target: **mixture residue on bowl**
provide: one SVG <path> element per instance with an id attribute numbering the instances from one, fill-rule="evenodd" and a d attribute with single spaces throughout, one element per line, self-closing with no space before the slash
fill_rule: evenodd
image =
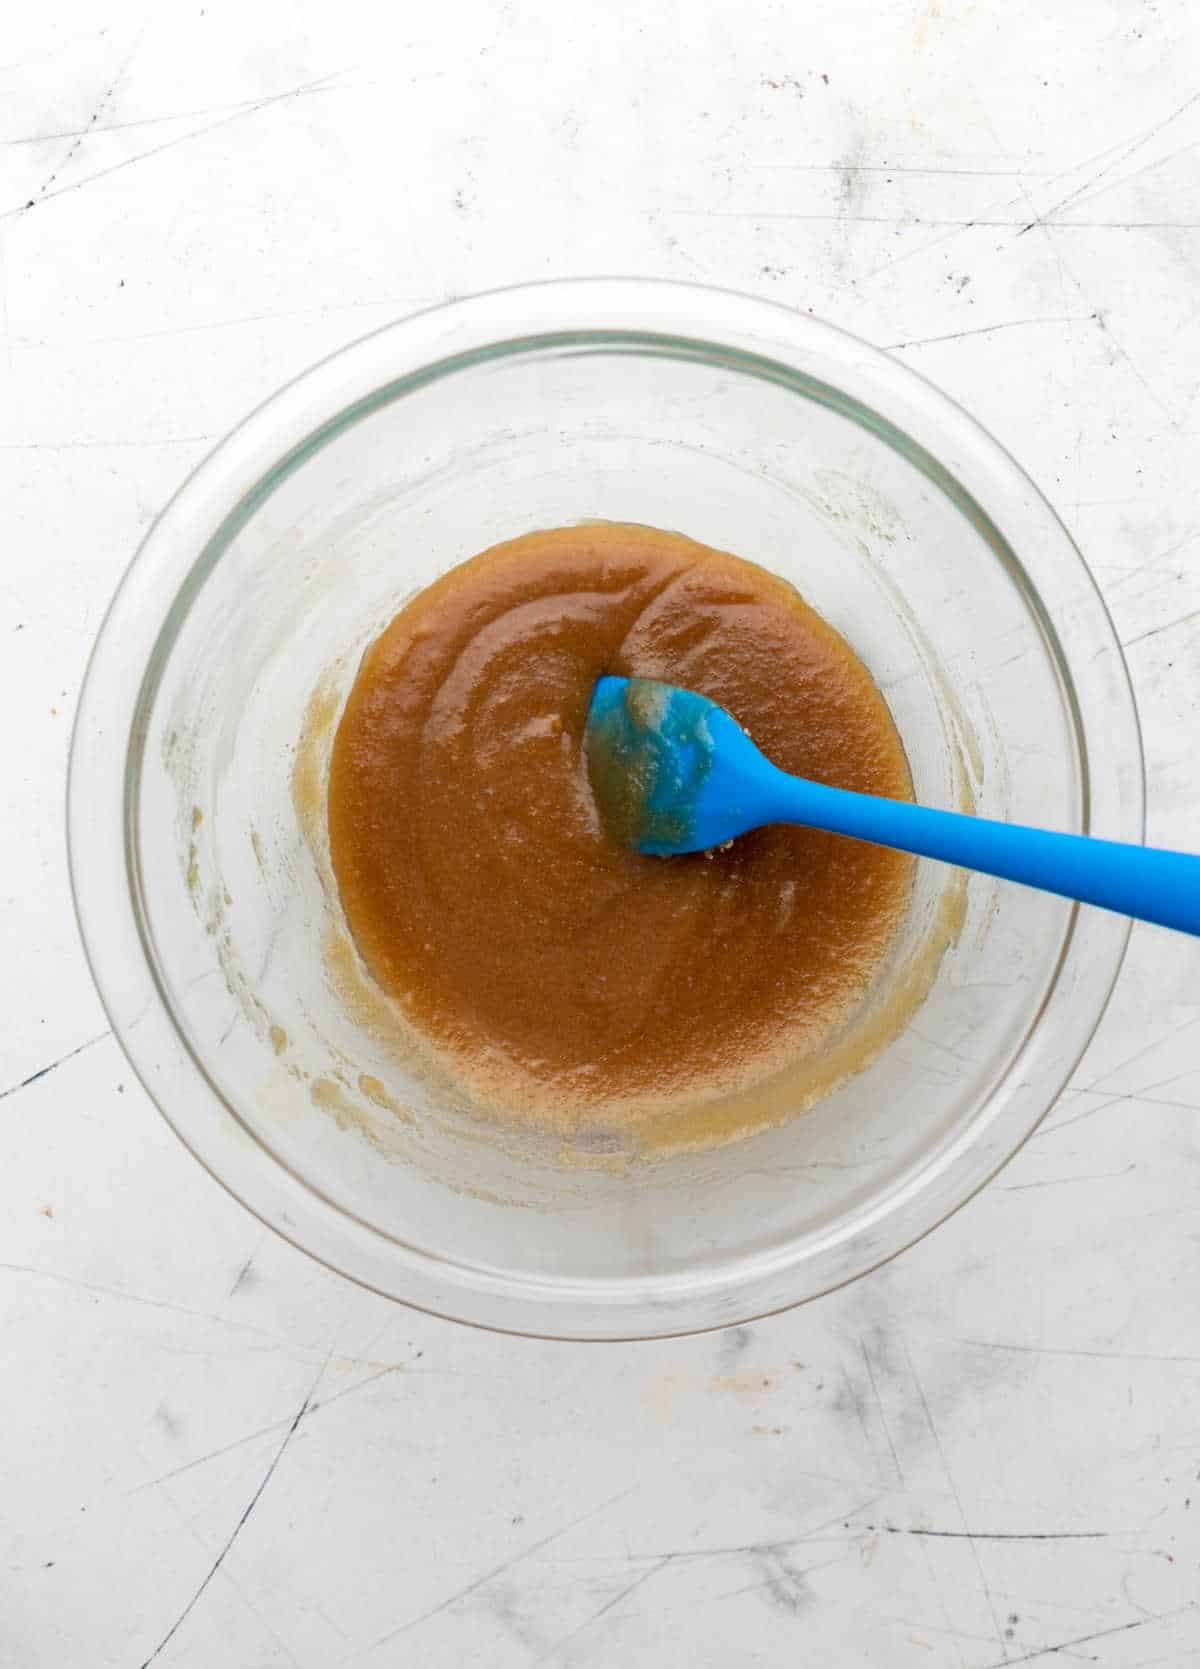
<path id="1" fill-rule="evenodd" d="M 598 524 L 529 534 L 464 562 L 408 603 L 365 653 L 336 732 L 328 786 L 329 847 L 346 919 L 368 969 L 479 1102 L 571 1136 L 621 1132 L 762 1083 L 797 1059 L 817 1059 L 865 996 L 886 957 L 909 900 L 913 863 L 905 855 L 813 830 L 780 826 L 754 831 L 722 851 L 664 860 L 624 850 L 602 832 L 590 789 L 582 738 L 594 683 L 604 672 L 661 680 L 703 692 L 728 709 L 781 768 L 845 788 L 910 799 L 912 786 L 902 745 L 883 697 L 847 642 L 786 583 L 753 564 L 678 535 L 635 525 Z"/>

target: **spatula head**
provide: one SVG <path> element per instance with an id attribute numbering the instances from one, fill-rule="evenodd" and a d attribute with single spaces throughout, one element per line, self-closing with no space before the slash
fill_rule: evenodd
<path id="1" fill-rule="evenodd" d="M 767 764 L 747 736 L 725 710 L 701 694 L 656 681 L 607 676 L 597 682 L 587 720 L 585 750 L 591 785 L 606 832 L 622 845 L 652 855 L 666 856 L 704 850 L 723 843 L 758 821 L 748 801 L 748 773 Z"/>

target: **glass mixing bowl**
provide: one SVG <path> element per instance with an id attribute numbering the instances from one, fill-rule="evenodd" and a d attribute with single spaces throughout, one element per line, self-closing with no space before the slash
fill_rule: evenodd
<path id="1" fill-rule="evenodd" d="M 578 1338 L 652 1336 L 726 1325 L 805 1300 L 866 1271 L 928 1231 L 984 1183 L 1038 1124 L 1089 1040 L 1120 967 L 1128 922 L 1021 888 L 922 862 L 904 938 L 865 1013 L 912 1011 L 871 1062 L 797 1115 L 722 1149 L 623 1166 L 611 1152 L 558 1153 L 471 1120 L 436 1074 L 411 1070 L 388 1047 L 374 993 L 341 933 L 319 808 L 330 733 L 362 649 L 408 595 L 466 556 L 530 529 L 600 518 L 674 528 L 783 574 L 845 635 L 885 691 L 908 751 L 918 799 L 1131 842 L 1142 838 L 1143 772 L 1136 715 L 1118 642 L 1086 567 L 1054 512 L 1011 458 L 959 408 L 903 365 L 832 327 L 760 300 L 667 282 L 588 280 L 518 288 L 451 304 L 391 326 L 335 355 L 274 396 L 206 460 L 161 515 L 125 577 L 98 639 L 78 711 L 69 788 L 71 867 L 82 936 L 111 1022 L 143 1083 L 194 1156 L 263 1221 L 325 1263 L 397 1300 L 494 1328 Z"/>

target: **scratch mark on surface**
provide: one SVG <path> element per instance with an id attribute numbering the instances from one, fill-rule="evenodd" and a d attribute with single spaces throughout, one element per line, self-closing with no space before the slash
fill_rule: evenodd
<path id="1" fill-rule="evenodd" d="M 11 377 L 14 371 L 13 350 L 10 321 L 8 290 L 8 271 L 6 247 L 4 239 L 0 238 L 0 337 L 3 341 L 7 369 Z"/>
<path id="2" fill-rule="evenodd" d="M 1080 513 L 1080 494 L 1082 475 L 1082 454 L 1084 435 L 1084 427 L 1081 421 L 1077 426 L 1072 455 L 1074 494 L 1072 526 L 1077 526 Z M 1077 372 L 1077 358 L 1073 354 L 1072 359 Z"/>
<path id="3" fill-rule="evenodd" d="M 436 301 L 447 299 L 447 292 L 427 290 L 400 294 L 392 293 L 345 302 L 319 302 L 304 308 L 274 309 L 251 314 L 156 328 L 151 330 L 83 338 L 73 338 L 53 343 L 31 340 L 14 343 L 17 352 L 57 351 L 64 347 L 91 347 L 143 342 L 204 332 L 238 328 L 248 325 L 266 322 L 273 323 L 351 311 L 400 306 L 410 310 L 431 305 Z"/>
<path id="4" fill-rule="evenodd" d="M 888 1534 L 945 1539 L 1030 1542 L 1035 1541 L 1055 1541 L 1106 1539 L 1113 1533 L 1107 1531 L 1085 1532 L 983 1532 L 975 1530 L 953 1530 L 897 1526 L 885 1524 L 866 1526 L 870 1530 Z"/>
<path id="5" fill-rule="evenodd" d="M 630 1557 L 640 1562 L 647 1559 L 656 1561 L 667 1558 L 682 1561 L 720 1559 L 741 1555 L 758 1556 L 783 1553 L 799 1547 L 831 1542 L 837 1545 L 859 1541 L 869 1531 L 867 1526 L 847 1537 L 824 1537 L 822 1533 L 836 1525 L 846 1527 L 860 1514 L 876 1504 L 886 1491 L 874 1495 L 853 1507 L 839 1511 L 818 1523 L 807 1527 L 801 1534 L 768 1541 L 758 1540 L 733 1544 L 710 1545 L 705 1547 L 647 1551 Z"/>
<path id="6" fill-rule="evenodd" d="M 970 1064 L 971 1056 L 962 1052 L 929 1036 L 914 1026 L 909 1026 L 908 1032 L 928 1047 L 933 1049 L 957 1063 L 962 1064 Z"/>
<path id="7" fill-rule="evenodd" d="M 255 1601 L 239 1582 L 231 1566 L 227 1562 L 222 1569 L 222 1577 L 226 1585 L 233 1591 L 259 1623 L 263 1630 L 275 1643 L 287 1662 L 300 1669 L 294 1653 L 273 1627 Z M 164 1493 L 163 1500 L 170 1509 L 181 1529 L 198 1548 L 205 1559 L 211 1556 L 211 1550 L 197 1530 L 193 1516 L 188 1513 L 168 1494 Z"/>
<path id="8" fill-rule="evenodd" d="M 217 1573 L 251 1515 L 280 1463 L 308 1410 L 313 1396 L 330 1360 L 331 1352 L 326 1357 L 263 1476 L 228 1538 L 189 1601 L 157 1646 L 143 1662 L 140 1669 L 149 1669 L 149 1665 L 158 1657 L 194 1609 Z"/>
<path id="9" fill-rule="evenodd" d="M 879 1622 L 889 1622 L 913 1631 L 919 1635 L 933 1634 L 944 1635 L 955 1642 L 960 1666 L 964 1663 L 960 1642 L 992 1646 L 996 1643 L 990 1634 L 951 1628 L 948 1624 L 940 1627 L 926 1621 L 894 1616 L 886 1613 L 878 1613 Z M 930 1649 L 925 1642 L 920 1642 L 926 1649 Z"/>
<path id="10" fill-rule="evenodd" d="M 1111 183 L 1113 187 L 1126 186 L 1150 172 L 1167 166 L 1182 156 L 1188 155 L 1196 149 L 1197 141 L 1192 141 L 1160 157 L 1157 157 Z M 1083 199 L 1078 206 L 1091 201 L 1097 196 L 1103 195 L 1103 192 L 1096 192 Z"/>
<path id="11" fill-rule="evenodd" d="M 913 256 L 925 252 L 963 231 L 978 228 L 1022 231 L 1032 225 L 1064 231 L 1115 230 L 1130 232 L 1140 230 L 1191 230 L 1200 228 L 1200 221 L 1179 219 L 1163 220 L 1103 220 L 1065 221 L 1043 220 L 1027 223 L 1012 217 L 999 218 L 973 217 L 945 218 L 907 214 L 873 214 L 744 209 L 732 211 L 682 207 L 660 210 L 661 214 L 709 220 L 733 220 L 759 222 L 799 222 L 879 225 L 945 230 L 945 237 L 931 240 L 906 254 Z M 904 260 L 907 256 L 899 255 L 891 264 L 873 270 L 854 282 L 862 283 Z"/>
<path id="12" fill-rule="evenodd" d="M 893 1462 L 897 1478 L 903 1484 L 907 1483 L 887 1421 L 872 1364 L 864 1341 L 859 1339 L 859 1345 L 868 1377 L 878 1410 L 881 1424 Z"/>
<path id="13" fill-rule="evenodd" d="M 1033 1140 L 1053 1136 L 1099 1114 L 1112 1111 L 1125 1104 L 1136 1102 L 1143 1106 L 1160 1107 L 1197 1113 L 1200 1109 L 1195 1103 L 1150 1096 L 1136 1090 L 1123 1094 L 1092 1090 L 1079 1089 L 1071 1093 L 1075 1095 L 1096 1097 L 1100 1104 L 1086 1108 L 1069 1119 L 1058 1122 L 1036 1132 Z"/>
<path id="14" fill-rule="evenodd" d="M 844 1365 L 839 1364 L 839 1370 L 846 1396 L 854 1413 L 868 1453 L 873 1453 L 873 1446 L 867 1425 L 860 1395 L 857 1388 L 852 1382 Z"/>
<path id="15" fill-rule="evenodd" d="M 234 1281 L 227 1296 L 232 1297 L 237 1293 L 249 1276 L 258 1250 L 257 1245 L 255 1250 L 248 1256 L 240 1268 Z"/>
<path id="16" fill-rule="evenodd" d="M 8 219 L 82 188 L 98 180 L 114 174 L 234 123 L 255 115 L 281 102 L 325 89 L 344 72 L 335 72 L 319 79 L 267 97 L 220 119 L 183 135 L 177 136 L 52 191 L 46 191 L 36 199 L 14 208 L 0 212 L 0 220 Z"/>
<path id="17" fill-rule="evenodd" d="M 83 128 L 77 133 L 65 154 L 37 191 L 34 197 L 26 202 L 21 212 L 29 209 L 45 199 L 50 187 L 75 156 L 100 117 L 110 104 L 118 86 L 124 78 L 140 46 L 144 32 L 143 28 Z"/>
<path id="18" fill-rule="evenodd" d="M 1128 639 L 1122 641 L 1123 648 L 1127 649 L 1165 633 L 1200 617 L 1200 608 L 1196 608 L 1175 619 L 1140 633 Z"/>
<path id="19" fill-rule="evenodd" d="M 842 174 L 847 172 L 928 177 L 956 176 L 985 179 L 1018 179 L 1036 176 L 1036 171 L 955 167 L 936 167 L 882 163 L 877 164 L 827 163 L 752 163 L 745 166 L 764 171 Z"/>
<path id="20" fill-rule="evenodd" d="M 675 1555 L 667 1554 L 642 1572 L 574 1629 L 554 1642 L 541 1656 L 534 1660 L 535 1664 L 549 1661 L 567 1644 L 593 1625 L 670 1563 Z"/>
<path id="21" fill-rule="evenodd" d="M 1063 209 L 1078 201 L 1090 192 L 1095 195 L 1093 188 L 1107 178 L 1109 174 L 1131 155 L 1171 125 L 1200 99 L 1200 92 L 1195 92 L 1169 115 L 1131 142 L 1106 164 L 1097 174 L 1020 229 L 1019 237 L 1036 226 L 1040 226 Z"/>
<path id="22" fill-rule="evenodd" d="M 606 1499 L 545 1537 L 489 1570 L 436 1605 L 369 1643 L 363 1651 L 372 1651 L 401 1636 L 450 1608 L 479 1589 L 569 1533 L 580 1525 L 592 1519 L 635 1492 L 641 1485 L 634 1484 Z"/>
<path id="23" fill-rule="evenodd" d="M 1104 1070 L 1095 1078 L 1082 1085 L 1071 1085 L 1067 1087 L 1087 1090 L 1098 1089 L 1104 1082 L 1160 1047 L 1170 1039 L 1177 1037 L 1183 1032 L 1200 1023 L 1200 1013 L 1192 1019 L 1187 1021 L 1174 1030 L 1143 1045 L 1115 1065 Z"/>
<path id="24" fill-rule="evenodd" d="M 893 272 L 896 267 L 958 239 L 962 233 L 973 225 L 993 224 L 989 221 L 976 220 L 958 228 L 952 228 L 911 248 L 892 256 L 853 282 L 854 287 Z M 1088 156 L 1050 175 L 1044 183 L 1050 187 L 1064 179 L 1111 156 L 1121 148 L 1122 140 L 1099 149 Z M 1014 208 L 1021 200 L 1029 205 L 1028 195 L 1023 184 L 1017 196 L 1004 199 L 993 198 L 986 211 Z M 1021 223 L 1026 225 L 1030 223 L 1027 215 Z M 1018 180 L 1025 177 L 1018 174 Z"/>
<path id="25" fill-rule="evenodd" d="M 1138 596 L 1142 600 L 1160 590 L 1166 585 L 1176 583 L 1184 579 L 1184 573 L 1178 570 L 1174 572 L 1149 573 L 1150 582 Z M 1106 593 L 1114 590 L 1127 579 L 1135 578 L 1156 566 L 1162 559 L 1156 556 L 1149 558 L 1143 563 L 1136 564 L 1132 569 L 1118 570 L 1118 578 L 1110 583 L 1106 580 Z M 1109 562 L 1095 565 L 1107 574 L 1112 572 L 1112 566 Z M 1092 658 L 1098 658 L 1098 650 Z"/>
<path id="26" fill-rule="evenodd" d="M 777 1590 L 779 1579 L 776 1574 L 766 1580 L 758 1580 L 735 1588 L 720 1591 L 712 1595 L 712 1603 L 722 1602 L 745 1594 Z M 832 1558 L 816 1562 L 789 1573 L 792 1578 L 804 1578 L 845 1562 L 854 1556 L 853 1544 L 847 1551 Z M 990 1637 L 986 1637 L 990 1645 Z"/>
<path id="27" fill-rule="evenodd" d="M 276 1431 L 289 1423 L 287 1417 L 268 1424 L 170 1470 L 133 1487 L 125 1493 L 132 1496 L 170 1481 L 215 1459 L 223 1457 Z M 356 1394 L 378 1380 L 391 1374 L 405 1372 L 406 1364 L 397 1363 L 384 1366 L 350 1386 L 311 1404 L 307 1413 L 309 1420 L 320 1412 L 345 1398 Z"/>
<path id="28" fill-rule="evenodd" d="M 253 1336 L 303 1359 L 313 1360 L 313 1346 L 295 1343 L 284 1337 L 247 1322 L 235 1321 L 223 1315 L 129 1292 L 119 1288 L 88 1281 L 52 1270 L 8 1262 L 0 1262 L 0 1271 L 49 1281 L 96 1296 L 112 1298 L 143 1307 L 202 1320 L 232 1331 Z"/>
<path id="29" fill-rule="evenodd" d="M 869 1530 L 867 1526 L 847 1537 L 824 1537 L 822 1533 L 836 1525 L 846 1527 L 860 1514 L 878 1503 L 888 1491 L 881 1491 L 848 1509 L 843 1509 L 814 1525 L 806 1527 L 801 1534 L 768 1541 L 758 1540 L 729 1544 L 710 1545 L 696 1548 L 650 1549 L 637 1554 L 627 1554 L 626 1563 L 660 1562 L 669 1559 L 683 1562 L 727 1558 L 740 1555 L 757 1556 L 787 1552 L 801 1546 L 826 1544 L 843 1545 L 860 1541 Z M 577 1561 L 561 1560 L 554 1562 L 566 1564 Z M 579 1562 L 593 1563 L 591 1556 Z"/>
<path id="30" fill-rule="evenodd" d="M 227 1566 L 222 1572 L 225 1582 L 232 1588 L 266 1633 L 284 1655 L 287 1661 L 295 1669 L 301 1669 L 301 1665 L 290 1647 L 266 1618 L 259 1606 L 236 1578 L 231 1570 Z"/>
<path id="31" fill-rule="evenodd" d="M 1096 1173 L 1091 1173 L 1039 1180 L 1021 1184 L 1009 1184 L 1001 1185 L 1000 1191 L 1024 1191 L 1069 1184 L 1116 1178 L 1127 1175 L 1136 1169 L 1136 1163 L 1132 1162 L 1119 1170 Z"/>
<path id="32" fill-rule="evenodd" d="M 967 1528 L 967 1519 L 959 1491 L 931 1411 L 923 1385 L 906 1344 L 905 1353 L 911 1377 L 921 1403 L 927 1425 L 935 1446 L 970 1547 L 982 1590 L 992 1622 L 996 1642 L 1000 1644 L 1004 1662 L 1008 1661 L 1008 1649 L 1003 1643 L 1002 1630 L 974 1535 Z"/>
<path id="33" fill-rule="evenodd" d="M 112 1035 L 111 1027 L 91 1038 L 45 1066 L 37 1070 L 24 1079 L 0 1092 L 0 1100 L 5 1099 L 45 1077 L 59 1067 L 106 1038 Z"/>
<path id="34" fill-rule="evenodd" d="M 1005 1658 L 986 1665 L 984 1669 L 1005 1669 L 1006 1664 L 1013 1669 L 1018 1665 L 1031 1662 L 1042 1656 L 1067 1652 L 1075 1647 L 1135 1630 L 1154 1623 L 1175 1618 L 1193 1609 L 1196 1602 L 1190 1602 L 1173 1610 L 1135 1619 L 1129 1622 L 1042 1647 L 1017 1658 Z"/>
<path id="35" fill-rule="evenodd" d="M 959 340 L 969 337 L 982 336 L 1015 328 L 1046 325 L 1086 323 L 1095 318 L 1094 314 L 1077 314 L 1034 317 L 999 322 L 991 325 L 958 331 L 946 334 L 882 344 L 887 351 L 892 351 Z"/>
<path id="36" fill-rule="evenodd" d="M 13 451 L 28 452 L 51 451 L 55 452 L 94 449 L 137 448 L 196 444 L 208 441 L 212 437 L 204 435 L 193 436 L 99 439 L 52 441 L 7 442 L 0 444 L 0 451 Z"/>
<path id="37" fill-rule="evenodd" d="M 1163 1363 L 1186 1366 L 1200 1364 L 1200 1355 L 1108 1350 L 1088 1348 L 1052 1347 L 966 1337 L 955 1338 L 955 1343 L 970 1347 L 1069 1358 L 1081 1358 L 1127 1362 Z"/>
<path id="38" fill-rule="evenodd" d="M 1157 393 L 1122 342 L 1113 331 L 1103 312 L 1096 312 L 1096 325 L 1105 335 L 1118 355 L 1154 403 L 1166 418 L 1172 429 L 1178 431 L 1181 426 L 1166 404 Z M 1051 234 L 1053 228 L 1047 223 L 1041 228 L 1054 246 L 1054 256 L 1061 270 L 1067 271 L 1078 293 L 1085 301 L 1089 299 L 1080 280 L 1073 270 L 1067 268 Z M 1061 223 L 1055 223 L 1054 230 L 1061 229 Z"/>
<path id="39" fill-rule="evenodd" d="M 219 104 L 103 124 L 97 127 L 91 124 L 83 128 L 73 128 L 20 135 L 0 140 L 0 150 L 81 138 L 92 132 L 99 134 L 113 134 L 144 127 L 161 126 L 174 122 L 199 119 L 231 113 L 235 114 L 244 113 L 261 103 L 261 97 L 228 101 Z"/>

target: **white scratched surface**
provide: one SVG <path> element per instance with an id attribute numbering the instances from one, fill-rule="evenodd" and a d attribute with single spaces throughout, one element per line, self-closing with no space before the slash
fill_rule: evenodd
<path id="1" fill-rule="evenodd" d="M 397 4 L 45 2 L 5 8 L 0 38 L 0 934 L 0 1665 L 5 1669 L 336 1669 L 796 1665 L 971 1669 L 1008 1664 L 1193 1665 L 1200 1654 L 1200 955 L 1194 942 L 1140 929 L 1096 1043 L 1038 1136 L 978 1199 L 906 1256 L 845 1292 L 773 1321 L 687 1342 L 586 1348 L 491 1337 L 409 1313 L 343 1283 L 264 1231 L 190 1160 L 152 1108 L 107 1032 L 72 927 L 62 826 L 63 769 L 85 654 L 122 567 L 176 482 L 245 411 L 326 351 L 419 305 L 519 278 L 615 271 L 712 281 L 808 308 L 898 352 L 975 411 L 1051 495 L 1094 566 L 1126 647 L 1145 729 L 1153 841 L 1200 846 L 1200 16 L 1192 0 L 845 0 L 821 8 L 760 0 Z"/>

